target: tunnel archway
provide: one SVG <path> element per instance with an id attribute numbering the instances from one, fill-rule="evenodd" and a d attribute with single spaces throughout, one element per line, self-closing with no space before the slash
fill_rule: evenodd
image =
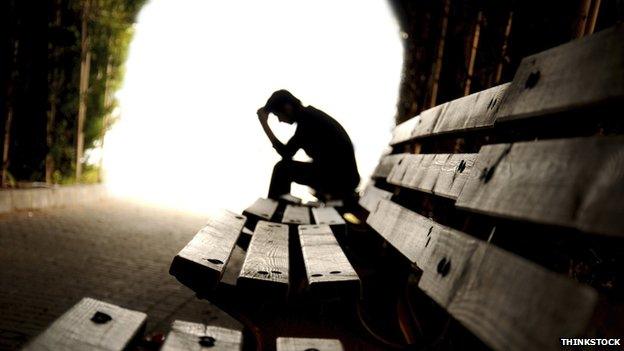
<path id="1" fill-rule="evenodd" d="M 140 14 L 127 65 L 126 82 L 119 95 L 122 116 L 106 141 L 105 157 L 109 183 L 115 192 L 182 208 L 202 209 L 209 205 L 241 209 L 254 197 L 265 195 L 272 166 L 278 159 L 258 124 L 255 112 L 275 89 L 288 88 L 304 102 L 323 110 L 338 120 L 351 135 L 363 180 L 371 172 L 388 137 L 393 123 L 402 62 L 402 47 L 398 25 L 387 3 L 331 2 L 290 2 L 286 1 L 246 2 L 242 8 L 239 4 L 160 0 L 147 4 Z M 277 124 L 273 119 L 272 123 L 282 141 L 287 139 L 294 129 Z M 306 190 L 295 187 L 293 192 L 305 198 Z"/>

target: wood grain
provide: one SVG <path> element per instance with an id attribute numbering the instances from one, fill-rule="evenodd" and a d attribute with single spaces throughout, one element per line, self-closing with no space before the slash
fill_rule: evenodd
<path id="1" fill-rule="evenodd" d="M 243 289 L 247 288 L 252 292 L 258 292 L 256 288 L 276 293 L 282 296 L 287 293 L 289 285 L 289 230 L 288 225 L 284 224 L 261 221 L 256 226 L 238 280 L 237 286 Z"/>
<path id="2" fill-rule="evenodd" d="M 440 169 L 433 191 L 434 194 L 452 199 L 457 199 L 470 175 L 473 169 L 478 154 L 451 154 L 446 160 L 444 164 Z"/>
<path id="3" fill-rule="evenodd" d="M 308 289 L 312 292 L 320 293 L 325 292 L 335 295 L 345 292 L 356 292 L 360 281 L 358 276 L 345 255 L 335 238 L 329 225 L 318 225 L 302 225 L 298 227 L 301 247 L 307 279 Z"/>
<path id="4" fill-rule="evenodd" d="M 278 202 L 272 199 L 258 198 L 254 203 L 245 210 L 244 210 L 243 214 L 247 216 L 251 216 L 261 218 L 266 220 L 270 220 L 273 216 L 278 206 Z"/>
<path id="5" fill-rule="evenodd" d="M 311 224 L 310 217 L 309 207 L 305 206 L 291 205 L 287 205 L 282 218 L 282 223 L 293 224 L 297 225 L 300 224 Z"/>
<path id="6" fill-rule="evenodd" d="M 395 145 L 411 140 L 413 132 L 420 121 L 420 116 L 415 116 L 406 121 L 402 122 L 393 129 L 392 134 L 392 138 L 389 145 Z"/>
<path id="7" fill-rule="evenodd" d="M 241 331 L 214 326 L 207 326 L 203 324 L 176 320 L 172 323 L 172 329 L 167 336 L 166 341 L 160 351 L 199 351 L 208 349 L 218 351 L 242 350 L 243 336 Z"/>
<path id="8" fill-rule="evenodd" d="M 420 267 L 423 271 L 418 287 L 422 290 L 441 306 L 446 308 L 450 302 L 456 291 L 460 286 L 469 260 L 477 246 L 477 240 L 456 230 L 438 225 L 434 227 L 431 233 L 430 251 Z"/>
<path id="9" fill-rule="evenodd" d="M 312 213 L 314 220 L 316 224 L 336 226 L 337 225 L 345 225 L 346 223 L 342 217 L 334 207 L 320 207 L 318 208 L 312 208 Z"/>
<path id="10" fill-rule="evenodd" d="M 420 115 L 419 121 L 416 126 L 412 133 L 412 139 L 425 137 L 430 136 L 434 132 L 436 124 L 438 123 L 439 118 L 447 107 L 449 103 L 445 103 L 423 111 Z"/>
<path id="11" fill-rule="evenodd" d="M 387 181 L 389 183 L 416 190 L 453 199 L 456 199 L 464 185 L 473 166 L 477 154 L 418 154 L 414 155 L 408 155 L 403 158 L 400 163 L 396 164 L 388 176 Z"/>
<path id="12" fill-rule="evenodd" d="M 336 339 L 301 338 L 283 337 L 279 337 L 276 341 L 277 351 L 303 351 L 307 350 L 330 351 L 344 351 L 343 347 L 340 341 Z"/>
<path id="13" fill-rule="evenodd" d="M 412 262 L 418 265 L 422 264 L 427 258 L 427 249 L 431 244 L 430 238 L 433 231 L 437 231 L 441 226 L 435 222 L 388 200 L 381 200 L 378 207 L 367 217 L 367 223 L 387 241 L 402 254 Z"/>
<path id="14" fill-rule="evenodd" d="M 383 199 L 389 199 L 392 197 L 392 193 L 375 187 L 374 183 L 369 183 L 364 190 L 361 195 L 359 201 L 359 205 L 371 213 L 378 206 L 379 202 Z"/>
<path id="15" fill-rule="evenodd" d="M 560 337 L 577 337 L 583 335 L 589 323 L 597 301 L 597 292 L 591 288 L 580 284 L 566 277 L 546 270 L 538 265 L 481 241 L 469 261 L 463 281 L 448 307 L 448 311 L 458 320 L 493 349 L 500 350 L 560 350 Z"/>
<path id="16" fill-rule="evenodd" d="M 624 26 L 617 26 L 600 32 L 524 58 L 521 63 L 508 90 L 506 97 L 496 116 L 496 123 L 500 122 L 571 110 L 612 101 L 621 102 L 624 97 Z"/>
<path id="17" fill-rule="evenodd" d="M 207 225 L 198 232 L 195 236 L 174 258 L 170 268 L 170 273 L 183 283 L 197 291 L 210 289 L 215 286 L 220 280 L 245 222 L 247 217 L 227 211 L 214 211 L 208 218 Z"/>
<path id="18" fill-rule="evenodd" d="M 439 134 L 454 132 L 463 132 L 478 129 L 493 127 L 495 120 L 495 113 L 498 109 L 510 84 L 506 83 L 457 99 L 450 101 L 445 109 L 440 115 L 432 133 Z"/>
<path id="19" fill-rule="evenodd" d="M 388 155 L 381 158 L 379 163 L 376 167 L 371 177 L 374 178 L 386 178 L 395 164 L 399 163 L 400 161 L 406 154 L 394 154 L 392 155 Z"/>
<path id="20" fill-rule="evenodd" d="M 624 161 L 624 137 L 593 137 L 483 146 L 478 156 L 474 168 L 456 203 L 458 207 L 490 215 L 577 228 L 592 233 L 620 236 L 624 235 Z"/>
<path id="21" fill-rule="evenodd" d="M 43 350 L 73 350 L 77 351 L 88 350 L 124 350 L 135 337 L 142 331 L 147 317 L 145 313 L 130 310 L 105 302 L 85 297 L 55 321 L 41 334 L 23 349 L 28 351 Z M 99 312 L 100 319 L 95 316 Z M 96 323 L 93 319 L 101 321 Z"/>

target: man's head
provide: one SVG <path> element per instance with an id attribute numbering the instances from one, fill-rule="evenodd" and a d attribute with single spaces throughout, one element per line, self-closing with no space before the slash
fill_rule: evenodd
<path id="1" fill-rule="evenodd" d="M 292 95 L 289 91 L 283 89 L 274 92 L 267 101 L 265 108 L 267 112 L 275 114 L 278 118 L 280 122 L 284 122 L 290 124 L 292 124 L 297 121 L 299 111 L 303 108 L 301 101 Z"/>

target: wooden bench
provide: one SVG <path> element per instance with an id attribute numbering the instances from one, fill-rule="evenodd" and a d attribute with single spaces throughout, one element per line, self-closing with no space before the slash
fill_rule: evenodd
<path id="1" fill-rule="evenodd" d="M 624 235 L 624 124 L 618 115 L 624 108 L 624 28 L 618 27 L 524 58 L 513 81 L 433 107 L 394 128 L 389 151 L 384 153 L 359 199 L 361 209 L 302 204 L 294 198 L 258 199 L 240 215 L 228 212 L 218 213 L 174 259 L 170 272 L 204 298 L 247 317 L 260 318 L 270 298 L 285 301 L 281 312 L 272 309 L 275 318 L 316 318 L 323 305 L 310 302 L 332 300 L 356 307 L 348 312 L 357 315 L 362 327 L 383 347 L 453 348 L 459 342 L 467 349 L 521 350 L 530 349 L 559 349 L 561 338 L 604 336 L 617 337 L 623 326 L 619 313 L 622 305 L 622 242 Z M 346 212 L 360 213 L 367 226 L 344 222 Z M 279 340 L 277 348 L 288 349 L 300 344 L 296 340 Z M 241 250 L 240 237 L 248 238 Z M 265 312 L 263 323 L 271 323 Z"/>
<path id="2" fill-rule="evenodd" d="M 128 348 L 139 339 L 143 333 L 147 316 L 145 313 L 130 310 L 108 303 L 90 298 L 84 298 L 55 321 L 41 334 L 27 345 L 23 350 L 97 350 L 120 351 Z"/>
<path id="3" fill-rule="evenodd" d="M 512 82 L 436 106 L 397 126 L 391 141 L 393 152 L 382 157 L 370 183 L 361 194 L 360 205 L 369 212 L 366 222 L 412 265 L 417 287 L 436 303 L 436 315 L 447 315 L 489 347 L 497 350 L 560 349 L 560 339 L 585 336 L 618 338 L 624 328 L 621 316 L 622 286 L 613 283 L 622 277 L 622 253 L 624 232 L 624 130 L 621 118 L 614 115 L 624 110 L 624 28 L 618 27 L 524 58 Z M 608 275 L 603 282 L 588 280 L 574 270 L 592 265 L 579 251 L 593 252 L 592 259 L 619 262 L 594 275 Z"/>
<path id="4" fill-rule="evenodd" d="M 179 320 L 174 320 L 165 338 L 161 337 L 154 341 L 144 336 L 147 314 L 123 308 L 113 304 L 91 298 L 84 298 L 50 325 L 47 329 L 25 346 L 24 350 L 105 350 L 109 351 L 140 350 L 181 351 L 217 350 L 221 351 L 242 350 L 245 342 L 247 349 L 254 349 L 259 345 L 257 340 L 246 339 L 242 331 L 215 325 L 209 325 Z M 332 351 L 343 350 L 339 340 L 331 339 L 279 337 L 273 341 L 273 348 L 279 351 L 314 349 Z"/>

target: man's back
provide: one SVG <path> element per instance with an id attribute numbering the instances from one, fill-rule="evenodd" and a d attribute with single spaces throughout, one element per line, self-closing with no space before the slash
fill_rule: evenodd
<path id="1" fill-rule="evenodd" d="M 302 148 L 324 172 L 331 172 L 330 176 L 341 180 L 354 189 L 359 182 L 359 176 L 352 143 L 347 133 L 344 129 L 335 119 L 323 112 L 309 105 L 303 109 L 297 122 L 298 124 L 297 129 L 293 138 L 288 144 L 298 148 Z"/>

